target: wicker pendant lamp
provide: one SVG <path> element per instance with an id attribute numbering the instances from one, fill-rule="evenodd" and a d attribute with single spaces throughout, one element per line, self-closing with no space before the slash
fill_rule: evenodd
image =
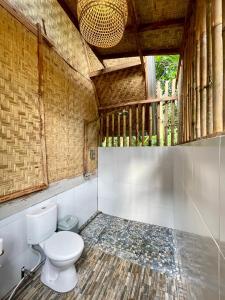
<path id="1" fill-rule="evenodd" d="M 114 46 L 118 44 L 122 38 L 125 28 L 127 21 L 128 13 L 128 9 L 126 0 L 78 0 L 77 11 L 80 28 L 81 33 L 84 38 L 89 44 L 102 48 L 109 48 Z"/>

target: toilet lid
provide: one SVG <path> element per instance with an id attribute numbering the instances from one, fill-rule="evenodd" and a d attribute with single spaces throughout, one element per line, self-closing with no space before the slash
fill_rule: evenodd
<path id="1" fill-rule="evenodd" d="M 77 255 L 77 254 L 81 253 L 84 247 L 84 243 L 82 237 L 77 234 L 73 232 L 66 231 L 62 231 L 56 233 L 47 240 L 44 245 L 45 253 L 49 258 L 57 260 L 67 260 L 71 259 Z"/>

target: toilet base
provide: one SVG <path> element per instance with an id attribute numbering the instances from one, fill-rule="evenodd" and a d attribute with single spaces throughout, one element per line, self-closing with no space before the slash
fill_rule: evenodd
<path id="1" fill-rule="evenodd" d="M 42 269 L 41 278 L 41 282 L 53 290 L 57 292 L 62 293 L 68 292 L 74 289 L 77 284 L 78 280 L 78 276 L 74 265 L 69 266 L 64 268 L 60 268 L 56 267 L 52 264 L 48 258 L 46 258 L 46 261 Z"/>

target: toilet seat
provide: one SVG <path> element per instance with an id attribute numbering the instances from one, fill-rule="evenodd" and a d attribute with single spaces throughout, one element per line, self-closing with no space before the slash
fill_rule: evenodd
<path id="1" fill-rule="evenodd" d="M 44 244 L 44 248 L 46 256 L 54 260 L 64 260 L 62 261 L 73 259 L 76 255 L 80 254 L 84 247 L 84 243 L 82 238 L 77 234 L 73 232 L 65 231 L 60 231 L 51 236 Z"/>

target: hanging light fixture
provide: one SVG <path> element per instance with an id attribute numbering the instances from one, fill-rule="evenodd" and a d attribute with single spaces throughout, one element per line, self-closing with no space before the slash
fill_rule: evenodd
<path id="1" fill-rule="evenodd" d="M 78 0 L 77 9 L 78 18 L 80 27 L 80 31 L 85 40 L 90 44 L 102 48 L 109 48 L 114 46 L 118 44 L 122 38 L 125 28 L 127 21 L 128 13 L 127 0 Z"/>

